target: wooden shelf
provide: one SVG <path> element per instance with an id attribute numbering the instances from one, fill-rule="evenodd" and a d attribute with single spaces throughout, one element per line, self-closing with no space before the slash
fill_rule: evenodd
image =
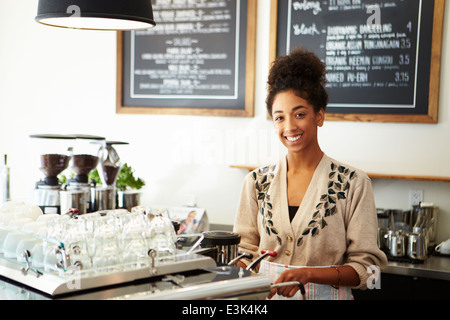
<path id="1" fill-rule="evenodd" d="M 375 179 L 387 179 L 400 180 L 421 181 L 442 182 L 450 182 L 450 177 L 430 176 L 424 176 L 404 175 L 382 174 L 371 173 L 367 173 L 370 178 Z"/>
<path id="2" fill-rule="evenodd" d="M 450 182 L 450 177 L 432 176 L 426 176 L 404 175 L 385 174 L 373 173 L 367 173 L 370 178 L 373 179 L 384 179 L 399 180 L 420 181 L 443 182 Z M 229 167 L 234 168 L 248 170 L 249 172 L 259 167 L 257 166 L 243 165 L 232 165 Z"/>
<path id="3" fill-rule="evenodd" d="M 242 165 L 232 165 L 229 167 L 234 168 L 248 170 L 250 172 L 259 167 L 259 166 Z"/>

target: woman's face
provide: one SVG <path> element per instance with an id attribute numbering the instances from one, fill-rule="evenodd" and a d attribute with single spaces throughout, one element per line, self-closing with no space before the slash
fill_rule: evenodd
<path id="1" fill-rule="evenodd" d="M 317 127 L 323 126 L 324 116 L 324 110 L 322 109 L 316 113 L 313 107 L 304 99 L 296 95 L 293 90 L 288 90 L 277 94 L 274 99 L 272 111 L 272 117 L 274 125 L 280 140 L 290 152 L 299 152 L 308 150 L 308 148 L 318 146 L 317 135 Z"/>

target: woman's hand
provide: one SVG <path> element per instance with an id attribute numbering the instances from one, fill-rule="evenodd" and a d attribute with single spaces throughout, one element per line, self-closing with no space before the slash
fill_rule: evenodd
<path id="1" fill-rule="evenodd" d="M 302 283 L 304 285 L 309 282 L 310 272 L 311 268 L 299 268 L 293 269 L 283 271 L 279 277 L 274 283 L 275 284 L 294 281 Z M 290 298 L 294 296 L 299 289 L 299 285 L 291 285 L 289 286 L 284 286 L 276 288 L 272 288 L 269 293 L 268 298 L 269 300 L 276 294 L 286 297 Z"/>
<path id="2" fill-rule="evenodd" d="M 344 265 L 343 266 L 339 266 L 327 268 L 301 268 L 289 269 L 282 272 L 274 284 L 286 282 L 296 281 L 305 285 L 309 282 L 320 284 L 324 284 L 336 286 L 348 286 L 353 287 L 358 285 L 360 281 L 359 276 L 352 266 Z M 292 298 L 299 289 L 298 285 L 293 285 L 275 288 L 272 288 L 268 296 L 269 299 L 273 297 L 276 293 L 285 297 Z"/>

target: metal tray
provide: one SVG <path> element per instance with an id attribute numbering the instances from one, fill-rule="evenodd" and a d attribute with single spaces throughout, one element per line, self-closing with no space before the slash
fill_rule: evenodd
<path id="1" fill-rule="evenodd" d="M 56 272 L 47 272 L 36 268 L 30 269 L 25 274 L 24 269 L 26 266 L 6 258 L 0 253 L 0 275 L 52 296 L 80 292 L 91 289 L 104 287 L 131 282 L 138 280 L 193 270 L 211 268 L 216 267 L 216 264 L 212 258 L 194 254 L 188 254 L 183 252 L 178 254 L 170 261 L 158 263 L 154 266 L 140 268 L 111 273 L 99 274 L 92 273 L 87 275 L 71 274 L 59 274 Z"/>

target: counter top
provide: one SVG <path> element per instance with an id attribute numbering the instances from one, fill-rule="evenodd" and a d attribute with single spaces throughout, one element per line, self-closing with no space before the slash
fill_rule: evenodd
<path id="1" fill-rule="evenodd" d="M 430 256 L 422 263 L 413 263 L 399 262 L 389 261 L 387 267 L 381 271 L 385 273 L 393 274 L 427 278 L 441 280 L 445 280 L 450 281 L 450 257 Z"/>

